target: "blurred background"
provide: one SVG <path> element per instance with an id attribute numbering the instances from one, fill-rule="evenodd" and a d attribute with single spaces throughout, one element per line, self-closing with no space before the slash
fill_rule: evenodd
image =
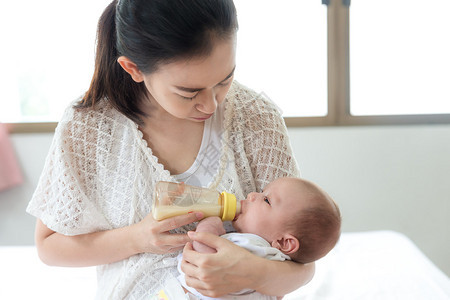
<path id="1" fill-rule="evenodd" d="M 236 79 L 246 85 L 264 93 L 279 105 L 286 119 L 293 149 L 303 177 L 318 183 L 334 198 L 341 208 L 344 232 L 379 230 L 394 230 L 406 235 L 442 270 L 450 276 L 450 140 L 450 56 L 450 20 L 446 15 L 450 8 L 450 2 L 443 0 L 420 1 L 416 0 L 327 1 L 313 0 L 235 0 L 240 24 L 238 44 Z M 0 245 L 32 245 L 35 219 L 24 212 L 37 183 L 53 136 L 53 130 L 65 107 L 87 89 L 93 69 L 96 21 L 109 1 L 82 0 L 68 3 L 54 0 L 26 1 L 19 2 L 0 0 L 0 35 L 5 42 L 0 49 L 4 72 L 0 72 L 0 122 L 8 123 L 10 135 L 0 137 L 0 148 L 9 142 L 22 176 L 22 183 L 0 191 Z M 0 150 L 0 167 L 6 167 L 6 155 Z"/>

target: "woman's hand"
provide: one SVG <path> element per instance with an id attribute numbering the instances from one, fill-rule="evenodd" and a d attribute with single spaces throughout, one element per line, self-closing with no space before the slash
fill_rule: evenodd
<path id="1" fill-rule="evenodd" d="M 157 254 L 164 254 L 170 252 L 174 252 L 183 249 L 186 243 L 190 240 L 187 234 L 178 234 L 170 233 L 169 231 L 191 223 L 199 221 L 203 218 L 203 214 L 201 212 L 197 212 L 173 217 L 159 221 L 156 221 L 150 212 L 143 220 L 138 223 L 133 225 L 136 239 L 135 239 L 137 247 L 137 252 L 141 253 L 145 252 Z"/>
<path id="2" fill-rule="evenodd" d="M 257 265 L 256 260 L 262 259 L 242 248 L 223 238 L 205 232 L 201 233 L 189 232 L 188 235 L 194 240 L 202 243 L 214 248 L 217 252 L 212 254 L 200 253 L 194 251 L 191 243 L 186 244 L 183 253 L 183 259 L 181 267 L 186 276 L 186 283 L 205 296 L 214 297 L 219 297 L 230 293 L 239 291 L 245 288 L 250 288 L 254 287 L 254 281 L 252 272 L 249 272 L 249 266 L 253 266 Z"/>
<path id="3" fill-rule="evenodd" d="M 289 261 L 273 261 L 259 257 L 223 238 L 214 235 L 209 233 L 199 233 L 189 232 L 188 234 L 191 239 L 202 243 L 216 249 L 217 253 L 199 253 L 193 250 L 191 243 L 187 243 L 183 252 L 183 260 L 180 267 L 186 276 L 186 283 L 204 295 L 211 297 L 218 297 L 245 289 L 252 289 L 262 294 L 277 296 L 282 296 L 293 291 L 309 282 L 314 275 L 315 263 L 302 264 Z"/>

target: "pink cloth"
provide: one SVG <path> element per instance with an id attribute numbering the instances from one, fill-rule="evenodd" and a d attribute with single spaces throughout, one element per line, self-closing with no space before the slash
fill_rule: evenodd
<path id="1" fill-rule="evenodd" d="M 7 189 L 22 183 L 23 179 L 22 174 L 15 156 L 13 148 L 5 125 L 0 123 L 0 191 Z"/>

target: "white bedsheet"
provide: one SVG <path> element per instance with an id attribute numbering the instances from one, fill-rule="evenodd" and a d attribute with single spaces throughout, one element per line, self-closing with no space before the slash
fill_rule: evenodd
<path id="1" fill-rule="evenodd" d="M 54 300 L 75 300 L 94 299 L 96 288 L 96 272 L 95 267 L 83 268 L 73 268 L 51 267 L 44 264 L 38 258 L 35 246 L 12 246 L 10 247 L 0 247 L 0 300 L 23 300 L 34 299 L 39 300 L 43 299 Z"/>
<path id="2" fill-rule="evenodd" d="M 388 300 L 392 299 L 409 300 L 450 300 L 450 279 L 442 272 L 407 238 L 403 235 L 392 231 L 376 231 L 360 233 L 344 233 L 335 249 L 316 263 L 316 273 L 314 279 L 306 286 L 288 295 L 283 299 L 296 299 L 313 300 L 330 299 L 334 300 L 369 299 Z M 71 268 L 49 267 L 40 262 L 33 246 L 20 246 L 16 247 L 0 247 L 0 299 L 78 299 L 93 299 L 95 294 L 96 282 L 95 268 Z"/>
<path id="3" fill-rule="evenodd" d="M 316 262 L 316 272 L 312 281 L 302 288 L 288 295 L 283 299 L 319 300 L 323 299 L 344 300 L 360 299 L 395 300 L 450 300 L 450 279 L 429 260 L 405 235 L 391 231 L 373 231 L 375 232 L 344 233 L 337 245 L 328 255 Z"/>

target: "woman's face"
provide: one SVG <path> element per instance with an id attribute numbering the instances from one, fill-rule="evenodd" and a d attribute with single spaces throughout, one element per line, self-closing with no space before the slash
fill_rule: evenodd
<path id="1" fill-rule="evenodd" d="M 224 100 L 232 82 L 235 67 L 236 38 L 234 34 L 233 37 L 225 40 L 217 40 L 210 55 L 206 57 L 201 57 L 178 61 L 160 66 L 157 71 L 147 75 L 144 75 L 143 80 L 148 90 L 150 97 L 151 108 L 146 111 L 151 117 L 157 114 L 167 115 L 196 122 L 202 122 L 212 116 L 218 105 Z"/>

